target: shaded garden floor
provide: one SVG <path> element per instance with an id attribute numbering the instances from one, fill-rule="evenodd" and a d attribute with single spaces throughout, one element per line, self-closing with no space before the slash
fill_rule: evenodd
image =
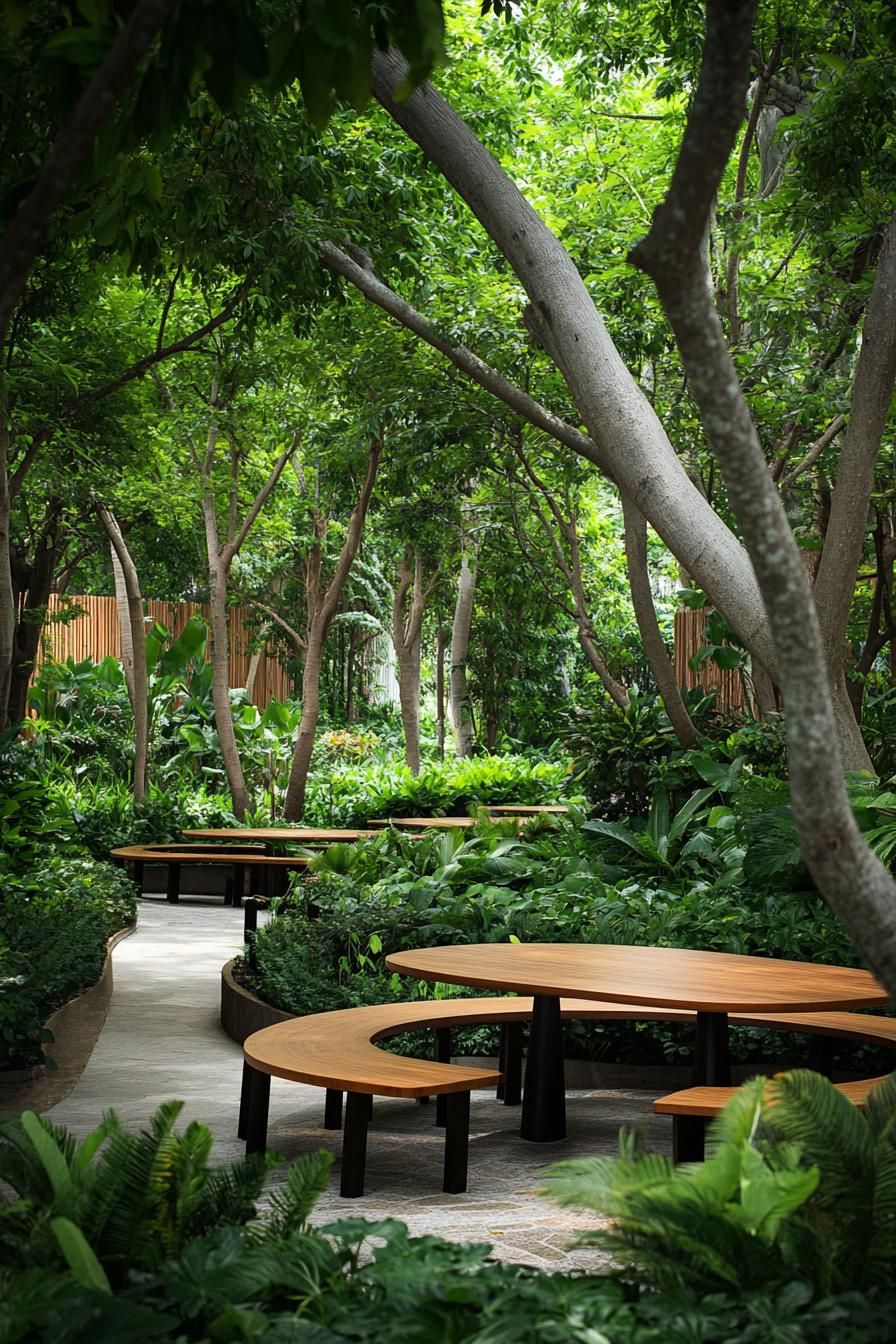
<path id="1" fill-rule="evenodd" d="M 213 1128 L 217 1160 L 239 1157 L 244 1145 L 235 1137 L 242 1052 L 219 1025 L 220 968 L 242 945 L 242 913 L 199 898 L 172 908 L 162 900 L 142 899 L 137 932 L 114 949 L 115 986 L 105 1026 L 80 1081 L 48 1114 L 81 1135 L 94 1126 L 105 1108 L 113 1107 L 128 1126 L 142 1126 L 161 1101 L 177 1096 L 186 1102 L 182 1120 L 198 1119 Z M 415 1234 L 432 1233 L 457 1241 L 490 1240 L 498 1257 L 550 1269 L 598 1264 L 597 1252 L 568 1250 L 578 1231 L 592 1224 L 588 1216 L 556 1207 L 536 1194 L 539 1172 L 548 1162 L 585 1154 L 615 1151 L 618 1127 L 623 1123 L 647 1126 L 652 1146 L 662 1149 L 670 1140 L 668 1124 L 651 1116 L 652 1092 L 628 1090 L 570 1093 L 568 1141 L 539 1148 L 518 1139 L 519 1112 L 496 1103 L 489 1093 L 473 1093 L 469 1192 L 461 1197 L 441 1194 L 442 1132 L 432 1127 L 433 1110 L 402 1099 L 376 1099 L 368 1153 L 367 1196 L 355 1202 L 339 1199 L 336 1179 L 317 1207 L 316 1223 L 346 1216 L 401 1217 Z M 269 1141 L 287 1160 L 325 1146 L 338 1151 L 339 1137 L 322 1129 L 323 1091 L 274 1079 L 272 1084 Z"/>

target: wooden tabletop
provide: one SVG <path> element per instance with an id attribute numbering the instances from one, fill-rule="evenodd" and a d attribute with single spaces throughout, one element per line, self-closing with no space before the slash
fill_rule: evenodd
<path id="1" fill-rule="evenodd" d="M 534 816 L 542 814 L 568 814 L 570 809 L 564 805 L 531 805 L 487 804 L 487 811 L 491 813 L 521 816 Z"/>
<path id="2" fill-rule="evenodd" d="M 227 840 L 241 840 L 274 843 L 280 842 L 287 843 L 354 841 L 374 836 L 376 832 L 355 829 L 264 827 L 231 828 L 186 830 L 181 833 L 187 837 Z"/>
<path id="3" fill-rule="evenodd" d="M 882 1006 L 889 1002 L 884 990 L 869 972 L 855 969 L 694 950 L 594 944 L 499 943 L 426 948 L 392 954 L 385 960 L 388 970 L 433 981 L 552 996 L 566 995 L 714 1012 L 821 1010 Z"/>
<path id="4" fill-rule="evenodd" d="M 431 828 L 438 829 L 471 828 L 477 823 L 470 817 L 403 817 L 401 818 L 383 818 L 371 819 L 370 824 L 377 827 L 386 827 L 390 826 L 409 829 L 424 829 Z"/>

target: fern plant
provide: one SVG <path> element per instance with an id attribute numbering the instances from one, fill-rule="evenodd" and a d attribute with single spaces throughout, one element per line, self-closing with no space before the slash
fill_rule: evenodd
<path id="1" fill-rule="evenodd" d="M 741 1088 L 709 1130 L 706 1163 L 675 1166 L 669 1158 L 644 1151 L 637 1136 L 622 1132 L 619 1158 L 582 1159 L 558 1164 L 548 1170 L 545 1190 L 560 1203 L 590 1208 L 611 1220 L 585 1235 L 582 1244 L 599 1245 L 636 1271 L 640 1279 L 662 1289 L 685 1287 L 708 1291 L 745 1291 L 797 1279 L 810 1282 L 817 1294 L 889 1284 L 896 1269 L 896 1074 L 875 1088 L 863 1115 L 827 1079 L 800 1069 L 769 1080 L 759 1078 Z"/>

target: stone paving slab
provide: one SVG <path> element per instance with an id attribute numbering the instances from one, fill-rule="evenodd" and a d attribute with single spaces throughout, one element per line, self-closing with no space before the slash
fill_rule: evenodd
<path id="1" fill-rule="evenodd" d="M 469 1192 L 461 1196 L 441 1193 L 442 1132 L 433 1126 L 435 1108 L 404 1099 L 376 1098 L 368 1145 L 367 1192 L 361 1200 L 347 1201 L 337 1196 L 340 1135 L 323 1129 L 323 1090 L 274 1079 L 271 1091 L 269 1143 L 289 1160 L 324 1147 L 338 1155 L 330 1185 L 314 1214 L 317 1224 L 348 1216 L 402 1218 L 415 1235 L 436 1234 L 451 1240 L 492 1242 L 496 1258 L 548 1269 L 594 1268 L 602 1261 L 598 1251 L 569 1249 L 578 1233 L 594 1225 L 594 1215 L 557 1207 L 537 1194 L 540 1172 L 552 1161 L 615 1150 L 620 1125 L 643 1125 L 654 1148 L 669 1151 L 668 1124 L 650 1112 L 655 1093 L 632 1090 L 572 1092 L 568 1100 L 569 1138 L 562 1143 L 535 1146 L 518 1138 L 519 1111 L 496 1102 L 492 1093 L 475 1092 L 472 1100 Z M 140 902 L 138 930 L 114 950 L 115 987 L 106 1024 L 77 1086 L 47 1114 L 82 1137 L 111 1106 L 128 1127 L 142 1126 L 161 1102 L 175 1096 L 186 1102 L 180 1124 L 197 1119 L 213 1128 L 217 1161 L 236 1159 L 244 1149 L 236 1134 L 242 1052 L 220 1027 L 220 970 L 242 946 L 242 913 L 216 902 L 183 900 L 176 906 L 146 897 Z"/>

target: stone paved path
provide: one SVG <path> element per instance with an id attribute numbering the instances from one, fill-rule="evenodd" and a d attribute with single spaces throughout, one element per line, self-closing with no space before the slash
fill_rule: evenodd
<path id="1" fill-rule="evenodd" d="M 244 1147 L 235 1137 L 241 1060 L 241 1049 L 225 1035 L 219 1023 L 220 969 L 242 944 L 242 913 L 200 898 L 171 907 L 162 900 L 142 899 L 137 931 L 113 951 L 115 986 L 107 1022 L 85 1070 L 72 1092 L 48 1114 L 83 1136 L 111 1106 L 128 1126 L 141 1126 L 161 1101 L 177 1096 L 186 1102 L 182 1120 L 198 1119 L 213 1128 L 217 1160 L 237 1158 Z M 415 1234 L 432 1233 L 454 1240 L 492 1242 L 497 1257 L 549 1269 L 597 1266 L 598 1252 L 569 1250 L 577 1232 L 593 1225 L 593 1216 L 558 1208 L 536 1194 L 539 1171 L 552 1160 L 614 1150 L 620 1124 L 646 1125 L 655 1148 L 667 1139 L 665 1126 L 650 1113 L 651 1092 L 592 1091 L 569 1094 L 569 1140 L 541 1147 L 522 1142 L 517 1133 L 519 1111 L 501 1106 L 487 1093 L 473 1093 L 469 1193 L 458 1197 L 441 1194 L 442 1136 L 430 1123 L 434 1110 L 403 1099 L 376 1099 L 368 1152 L 367 1195 L 358 1202 L 339 1199 L 336 1179 L 316 1210 L 318 1223 L 343 1216 L 400 1217 Z M 338 1137 L 322 1129 L 322 1090 L 273 1080 L 269 1141 L 287 1159 L 327 1146 L 338 1152 Z"/>

